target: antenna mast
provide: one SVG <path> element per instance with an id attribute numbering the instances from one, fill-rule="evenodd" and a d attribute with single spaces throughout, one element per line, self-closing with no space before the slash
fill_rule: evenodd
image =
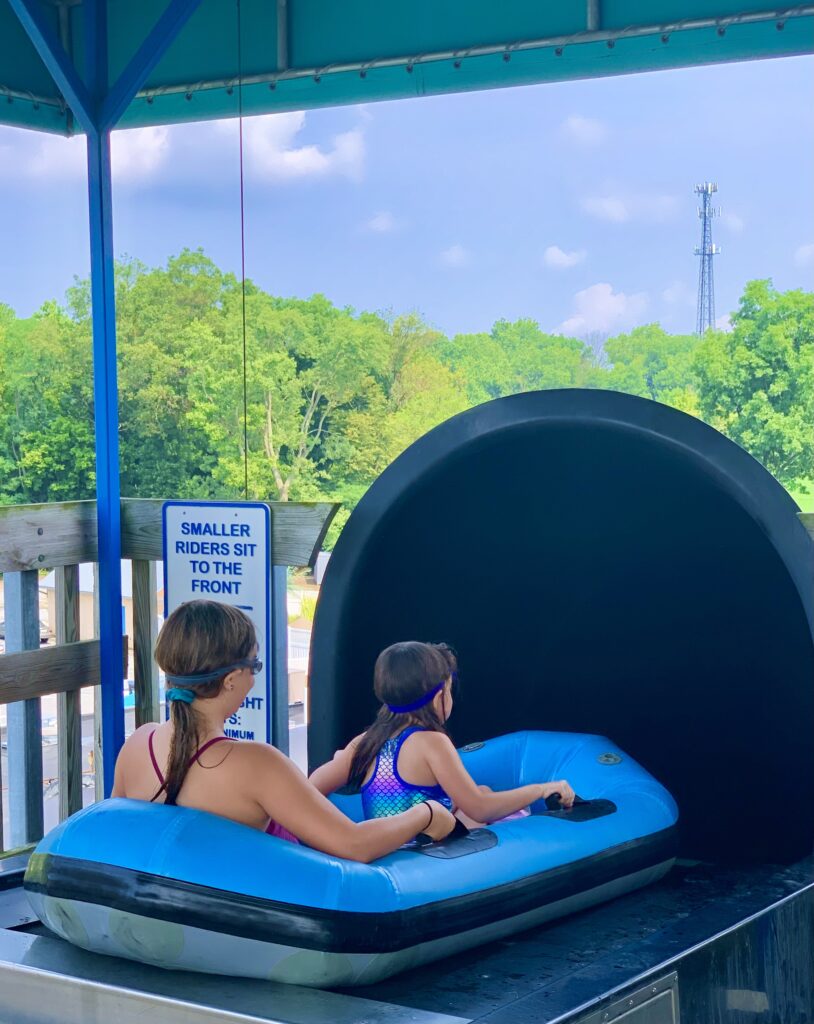
<path id="1" fill-rule="evenodd" d="M 711 206 L 712 195 L 717 192 L 717 183 L 705 182 L 695 186 L 694 192 L 701 197 L 701 204 L 698 208 L 698 215 L 702 222 L 702 245 L 694 248 L 694 254 L 700 257 L 697 308 L 696 333 L 701 337 L 706 330 L 715 326 L 715 307 L 713 265 L 713 256 L 721 252 L 720 247 L 712 243 L 712 219 L 720 214 L 720 210 Z"/>

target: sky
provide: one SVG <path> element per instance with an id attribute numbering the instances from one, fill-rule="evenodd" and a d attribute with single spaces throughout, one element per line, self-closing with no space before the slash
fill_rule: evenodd
<path id="1" fill-rule="evenodd" d="M 582 336 L 617 333 L 655 320 L 674 333 L 694 330 L 700 228 L 692 186 L 704 180 L 717 182 L 721 215 L 714 225 L 717 313 L 723 326 L 748 279 L 770 277 L 781 290 L 814 284 L 814 153 L 811 112 L 814 58 L 801 57 L 249 118 L 245 122 L 246 274 L 272 294 L 305 297 L 320 291 L 340 306 L 391 313 L 416 311 L 445 333 L 488 331 L 497 319 L 533 318 L 546 330 Z M 235 120 L 113 133 L 115 252 L 158 266 L 185 247 L 202 247 L 223 269 L 240 270 L 238 124 Z M 46 300 L 61 299 L 75 276 L 89 272 L 84 143 L 0 126 L 0 300 L 27 316 Z"/>

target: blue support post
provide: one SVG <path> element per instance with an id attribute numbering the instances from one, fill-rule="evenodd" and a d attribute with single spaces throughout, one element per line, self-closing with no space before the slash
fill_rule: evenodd
<path id="1" fill-rule="evenodd" d="M 117 362 L 110 150 L 110 133 L 106 131 L 88 135 L 88 179 L 89 193 L 95 421 L 101 665 L 103 775 L 105 796 L 111 793 L 116 756 L 124 741 L 124 705 L 122 659 L 121 531 L 118 424 Z"/>
<path id="2" fill-rule="evenodd" d="M 8 705 L 7 712 L 10 838 L 11 848 L 38 841 L 43 836 L 43 785 L 41 713 L 39 697 Z M 7 573 L 4 580 L 5 626 L 6 651 L 10 653 L 39 648 L 40 639 L 39 606 L 39 582 L 37 570 L 16 573 Z"/>
<path id="3" fill-rule="evenodd" d="M 121 608 L 121 544 L 116 325 L 110 146 L 110 131 L 93 129 L 87 140 L 91 273 L 96 459 L 102 719 L 102 740 L 104 793 L 108 797 L 112 789 L 116 756 L 124 741 L 124 715 Z M 86 74 L 90 95 L 99 110 L 108 86 L 106 0 L 89 0 L 84 4 L 85 30 Z"/>

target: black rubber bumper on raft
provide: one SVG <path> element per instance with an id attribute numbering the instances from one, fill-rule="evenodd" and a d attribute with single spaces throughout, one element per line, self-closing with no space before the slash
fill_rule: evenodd
<path id="1" fill-rule="evenodd" d="M 402 639 L 446 640 L 459 650 L 462 684 L 451 725 L 457 744 L 527 728 L 608 734 L 665 785 L 680 803 L 683 854 L 700 858 L 792 861 L 814 848 L 814 547 L 787 492 L 747 453 L 703 422 L 657 403 L 613 392 L 568 390 L 531 393 L 491 402 L 449 420 L 415 443 L 377 480 L 354 511 L 331 558 L 319 602 L 312 643 L 309 760 L 320 764 L 373 716 L 372 666 L 381 648 Z"/>
<path id="2" fill-rule="evenodd" d="M 26 881 L 26 889 L 60 899 L 84 901 L 215 932 L 321 951 L 350 953 L 389 952 L 488 925 L 541 908 L 580 893 L 667 862 L 675 855 L 677 829 L 672 828 L 629 842 L 578 861 L 463 896 L 441 899 L 406 910 L 376 913 L 327 910 L 257 898 L 109 865 L 46 854 L 34 854 Z"/>

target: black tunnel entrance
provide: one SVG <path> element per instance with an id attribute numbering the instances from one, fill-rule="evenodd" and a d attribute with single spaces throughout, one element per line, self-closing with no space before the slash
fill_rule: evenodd
<path id="1" fill-rule="evenodd" d="M 350 518 L 330 561 L 318 607 L 312 645 L 309 756 L 315 766 L 368 724 L 377 707 L 372 695 L 372 664 L 382 647 L 403 639 L 446 640 L 459 650 L 462 690 L 450 725 L 456 744 L 527 728 L 601 733 L 613 738 L 669 788 L 680 805 L 683 854 L 704 858 L 786 861 L 808 854 L 814 845 L 814 651 L 811 632 L 814 549 L 789 496 L 751 456 L 700 421 L 655 403 L 617 393 L 571 390 L 526 394 L 489 403 L 448 421 L 414 444 L 376 481 Z"/>

